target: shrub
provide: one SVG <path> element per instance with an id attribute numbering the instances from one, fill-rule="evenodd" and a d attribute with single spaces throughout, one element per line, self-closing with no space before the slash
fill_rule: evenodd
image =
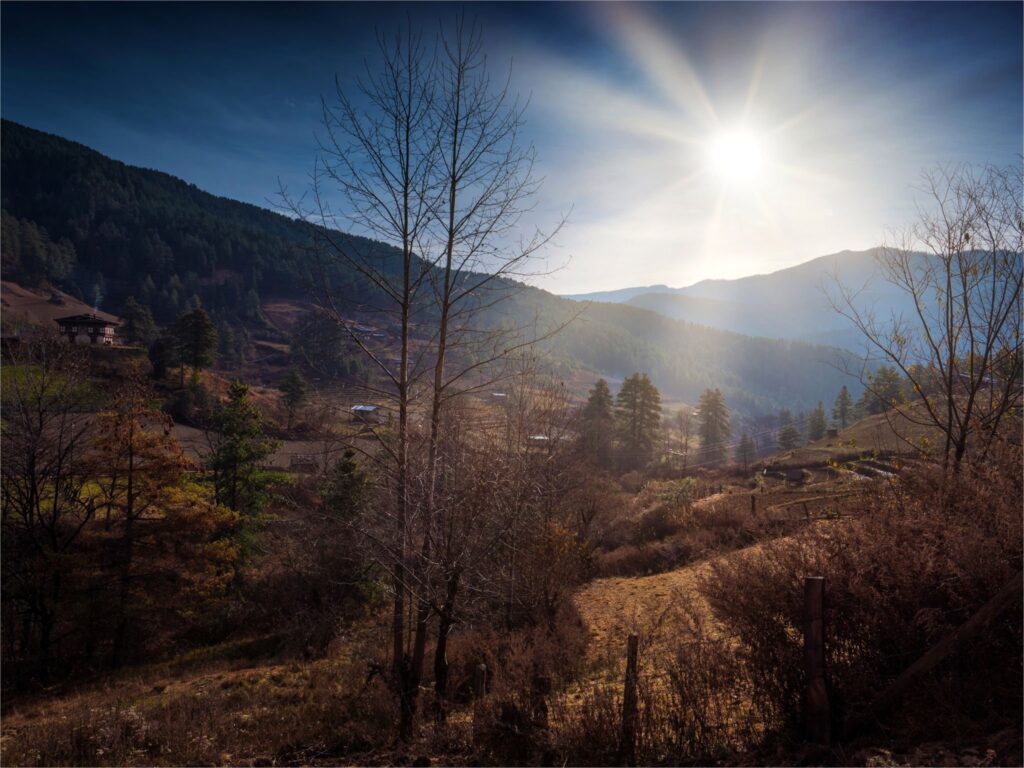
<path id="1" fill-rule="evenodd" d="M 807 527 L 794 536 L 765 546 L 759 553 L 722 562 L 716 566 L 703 588 L 717 618 L 739 638 L 742 658 L 751 675 L 752 698 L 770 726 L 784 731 L 797 725 L 802 681 L 802 579 L 807 575 L 826 576 L 827 663 L 833 709 L 837 721 L 863 708 L 880 690 L 936 642 L 961 625 L 1021 569 L 1020 452 L 1013 449 L 985 466 L 964 467 L 959 477 L 944 477 L 938 469 L 920 468 L 882 488 L 857 517 Z M 1021 622 L 1019 613 L 1000 621 L 972 646 L 970 654 L 951 660 L 917 688 L 914 707 L 906 707 L 905 733 L 934 731 L 934 723 L 942 723 L 946 736 L 953 721 L 984 726 L 986 719 L 1010 716 L 1019 724 L 1021 713 Z"/>

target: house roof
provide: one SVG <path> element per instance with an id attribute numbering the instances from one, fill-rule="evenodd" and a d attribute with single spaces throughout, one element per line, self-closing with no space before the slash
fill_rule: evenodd
<path id="1" fill-rule="evenodd" d="M 374 405 L 360 404 L 352 406 L 350 410 L 354 412 L 372 412 L 378 410 L 378 406 Z"/>
<path id="2" fill-rule="evenodd" d="M 81 314 L 77 315 L 72 315 L 54 319 L 60 325 L 68 325 L 72 324 L 79 325 L 117 326 L 117 322 L 104 319 L 94 314 Z"/>

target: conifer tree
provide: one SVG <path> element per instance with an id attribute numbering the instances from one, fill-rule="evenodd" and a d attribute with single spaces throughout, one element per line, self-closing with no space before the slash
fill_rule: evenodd
<path id="1" fill-rule="evenodd" d="M 883 413 L 904 402 L 904 380 L 896 368 L 888 366 L 882 366 L 872 374 L 869 374 L 867 383 L 864 391 L 856 406 L 856 410 L 861 417 Z"/>
<path id="2" fill-rule="evenodd" d="M 212 473 L 216 502 L 236 511 L 251 514 L 261 511 L 266 502 L 267 477 L 260 467 L 261 462 L 275 450 L 276 442 L 265 437 L 263 416 L 250 397 L 248 387 L 236 378 L 229 386 L 227 403 L 218 403 L 212 415 L 211 428 L 207 433 L 209 452 L 206 457 L 206 464 Z"/>
<path id="3" fill-rule="evenodd" d="M 823 438 L 827 429 L 827 422 L 823 404 L 820 400 L 810 415 L 808 422 L 808 440 L 813 441 Z"/>
<path id="4" fill-rule="evenodd" d="M 795 448 L 800 444 L 801 438 L 800 432 L 794 423 L 793 414 L 787 409 L 784 408 L 779 411 L 778 421 L 781 426 L 777 439 L 777 445 L 780 450 L 791 450 Z"/>
<path id="5" fill-rule="evenodd" d="M 627 470 L 639 469 L 647 465 L 653 459 L 661 424 L 661 405 L 660 394 L 646 374 L 635 373 L 625 380 L 616 398 L 615 416 L 617 424 L 620 443 L 620 465 Z"/>
<path id="6" fill-rule="evenodd" d="M 184 386 L 184 365 L 189 365 L 198 370 L 212 365 L 217 345 L 217 335 L 216 328 L 206 312 L 201 307 L 180 316 L 174 326 L 173 335 L 178 348 L 181 382 Z"/>
<path id="7" fill-rule="evenodd" d="M 136 301 L 134 297 L 129 297 L 126 301 L 122 313 L 123 324 L 120 331 L 127 343 L 132 344 L 147 344 L 151 342 L 156 332 L 156 325 L 149 307 Z"/>
<path id="8" fill-rule="evenodd" d="M 835 401 L 832 411 L 832 417 L 835 423 L 841 428 L 845 428 L 851 422 L 853 407 L 853 401 L 847 387 L 843 385 Z"/>
<path id="9" fill-rule="evenodd" d="M 611 468 L 613 439 L 615 426 L 614 401 L 607 383 L 604 379 L 599 379 L 589 393 L 587 401 L 580 414 L 580 450 L 596 465 L 603 468 Z"/>
<path id="10" fill-rule="evenodd" d="M 157 380 L 165 379 L 170 368 L 179 363 L 179 358 L 176 341 L 168 335 L 159 335 L 149 347 L 148 354 L 152 369 L 152 377 Z"/>
<path id="11" fill-rule="evenodd" d="M 282 400 L 287 409 L 288 417 L 287 428 L 291 428 L 295 412 L 304 404 L 308 396 L 308 385 L 296 366 L 292 366 L 278 387 L 282 395 Z"/>
<path id="12" fill-rule="evenodd" d="M 717 389 L 706 389 L 701 395 L 698 407 L 698 418 L 703 460 L 708 463 L 716 464 L 726 460 L 728 453 L 728 441 L 731 434 L 728 410 L 721 392 Z"/>

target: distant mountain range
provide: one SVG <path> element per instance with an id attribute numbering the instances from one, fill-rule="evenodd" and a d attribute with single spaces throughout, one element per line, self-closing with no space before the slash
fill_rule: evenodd
<path id="1" fill-rule="evenodd" d="M 565 296 L 576 301 L 623 303 L 651 310 L 667 316 L 720 329 L 756 336 L 822 343 L 858 350 L 862 348 L 863 338 L 851 322 L 836 311 L 828 299 L 837 297 L 840 284 L 858 293 L 857 304 L 860 309 L 872 308 L 881 317 L 912 311 L 913 307 L 906 293 L 887 282 L 880 272 L 876 261 L 880 249 L 847 251 L 820 257 L 798 265 L 771 273 L 730 280 L 705 280 L 683 288 L 672 288 L 665 286 L 633 287 L 616 290 Z"/>

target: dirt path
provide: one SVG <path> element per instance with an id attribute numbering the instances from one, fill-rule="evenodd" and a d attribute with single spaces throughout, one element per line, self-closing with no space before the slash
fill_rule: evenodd
<path id="1" fill-rule="evenodd" d="M 750 556 L 760 550 L 762 543 L 747 548 L 697 562 L 675 570 L 643 577 L 613 577 L 598 579 L 590 583 L 577 593 L 574 599 L 578 612 L 591 633 L 591 642 L 587 652 L 591 660 L 618 658 L 624 651 L 629 633 L 637 633 L 643 638 L 664 635 L 663 630 L 671 629 L 673 608 L 677 608 L 685 600 L 691 600 L 697 612 L 710 621 L 710 610 L 700 594 L 699 581 L 709 573 L 714 563 L 733 558 Z"/>

